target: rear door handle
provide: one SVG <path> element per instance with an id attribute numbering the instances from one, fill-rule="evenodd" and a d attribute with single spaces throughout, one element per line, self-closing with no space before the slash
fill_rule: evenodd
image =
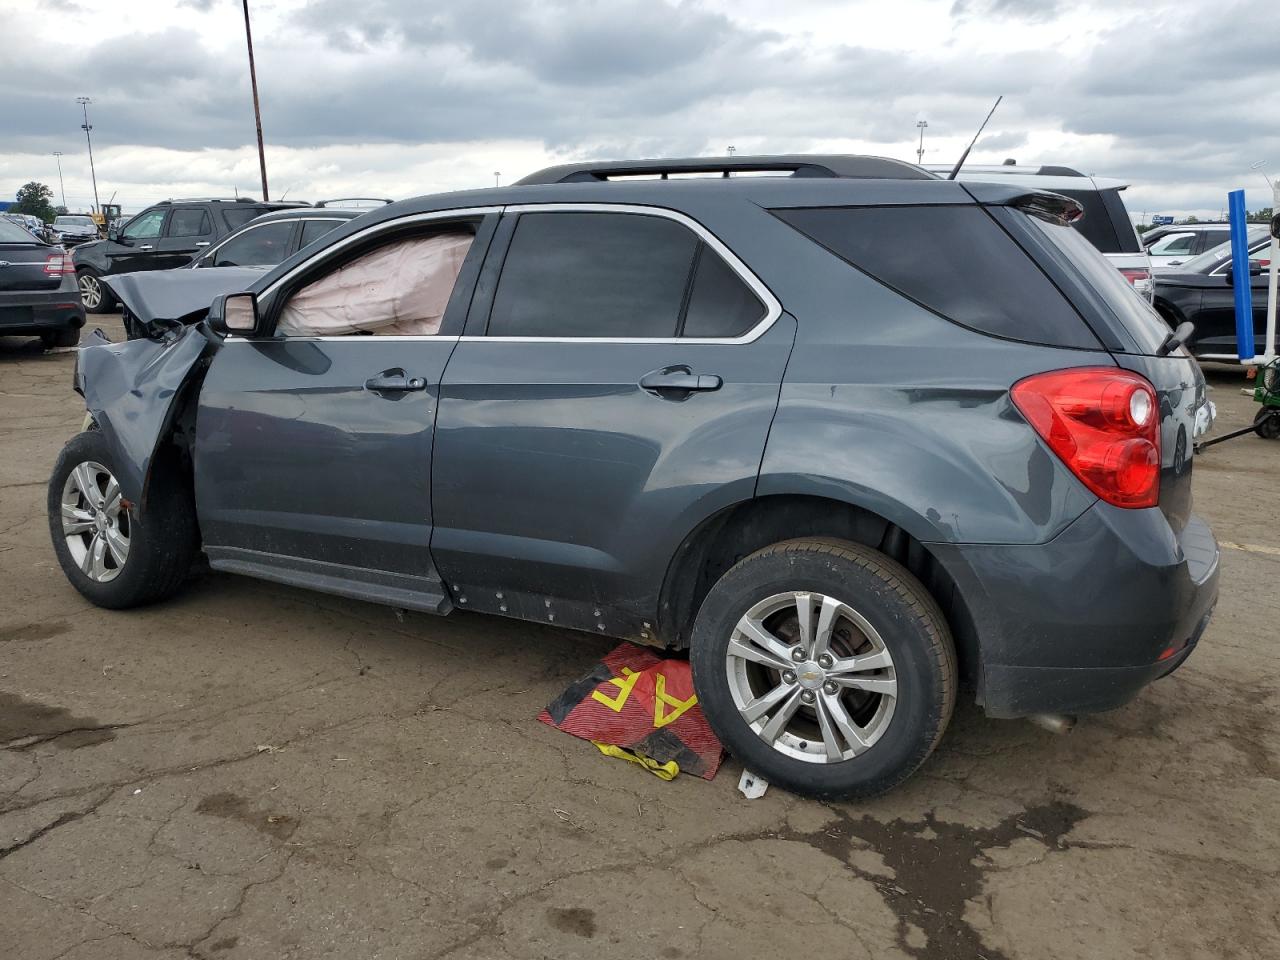
<path id="1" fill-rule="evenodd" d="M 652 371 L 641 378 L 638 384 L 644 389 L 658 394 L 673 393 L 683 394 L 714 391 L 720 389 L 723 383 L 722 378 L 717 375 L 695 374 L 686 366 L 675 366 Z"/>
<path id="2" fill-rule="evenodd" d="M 426 387 L 426 379 L 417 377 L 408 377 L 403 370 L 397 371 L 386 371 L 365 381 L 365 387 L 368 391 L 382 393 L 399 393 L 417 391 L 423 391 Z"/>
<path id="3" fill-rule="evenodd" d="M 207 247 L 210 245 L 210 241 L 199 241 L 194 245 L 197 247 Z"/>

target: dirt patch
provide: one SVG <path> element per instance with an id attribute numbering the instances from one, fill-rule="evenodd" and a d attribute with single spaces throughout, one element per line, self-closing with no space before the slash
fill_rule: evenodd
<path id="1" fill-rule="evenodd" d="M 575 908 L 552 908 L 547 911 L 547 916 L 550 923 L 557 930 L 584 938 L 589 939 L 594 937 L 596 932 L 595 914 L 591 909 L 577 907 Z"/>
<path id="2" fill-rule="evenodd" d="M 115 739 L 115 731 L 130 724 L 101 724 L 96 719 L 73 715 L 69 709 L 42 704 L 11 693 L 0 692 L 0 745 L 7 749 L 26 750 L 43 743 L 51 743 L 59 749 L 73 749 L 102 743 Z"/>
<path id="3" fill-rule="evenodd" d="M 777 834 L 783 839 L 805 842 L 847 865 L 860 842 L 868 844 L 894 873 L 893 879 L 851 868 L 860 877 L 872 882 L 898 917 L 897 933 L 900 950 L 918 960 L 953 960 L 960 957 L 982 957 L 986 960 L 1011 960 L 1005 954 L 984 944 L 978 932 L 964 920 L 965 903 L 982 892 L 985 851 L 1008 846 L 1015 840 L 1032 837 L 1050 850 L 1067 850 L 1065 836 L 1089 813 L 1084 809 L 1057 798 L 1005 819 L 994 828 L 980 828 L 938 820 L 932 813 L 920 821 L 895 820 L 884 823 L 867 816 L 856 819 L 846 812 L 837 811 L 838 821 L 810 833 L 788 832 Z M 923 932 L 927 939 L 923 946 L 912 944 L 913 927 Z"/>
<path id="4" fill-rule="evenodd" d="M 70 623 L 64 620 L 51 620 L 42 622 L 22 624 L 12 626 L 0 627 L 0 643 L 37 641 L 44 640 L 67 633 L 71 628 Z"/>
<path id="5" fill-rule="evenodd" d="M 292 836 L 300 823 L 297 819 L 288 815 L 271 813 L 255 810 L 247 799 L 228 792 L 220 792 L 205 797 L 197 804 L 196 813 L 239 821 L 277 839 L 285 840 Z"/>

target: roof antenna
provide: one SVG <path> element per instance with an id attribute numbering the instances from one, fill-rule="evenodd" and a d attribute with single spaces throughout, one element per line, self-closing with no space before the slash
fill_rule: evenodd
<path id="1" fill-rule="evenodd" d="M 1002 95 L 998 97 L 986 118 L 978 129 L 974 137 L 946 178 L 948 180 L 955 180 L 967 157 L 1003 98 Z"/>

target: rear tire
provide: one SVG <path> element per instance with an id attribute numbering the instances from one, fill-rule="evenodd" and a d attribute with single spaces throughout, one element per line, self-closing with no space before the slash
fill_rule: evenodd
<path id="1" fill-rule="evenodd" d="M 846 541 L 807 539 L 777 543 L 741 560 L 715 584 L 700 607 L 692 633 L 691 658 L 695 686 L 706 717 L 726 748 L 754 773 L 795 793 L 822 798 L 866 798 L 888 791 L 911 775 L 928 757 L 946 729 L 956 700 L 957 670 L 953 643 L 943 613 L 921 583 L 905 568 L 875 550 Z"/>
<path id="2" fill-rule="evenodd" d="M 76 274 L 82 302 L 87 312 L 98 314 L 104 314 L 113 312 L 117 304 L 116 298 L 101 282 L 100 275 L 91 268 L 83 268 Z"/>
<path id="3" fill-rule="evenodd" d="M 52 349 L 60 347 L 70 347 L 78 345 L 80 336 L 79 328 L 66 328 L 61 330 L 43 333 L 41 337 L 45 349 Z"/>
<path id="4" fill-rule="evenodd" d="M 57 560 L 71 584 L 94 605 L 111 609 L 125 609 L 169 598 L 181 586 L 197 552 L 199 543 L 194 507 L 189 489 L 176 470 L 159 463 L 154 466 L 146 512 L 140 517 L 136 507 L 123 500 L 114 481 L 119 472 L 115 456 L 99 429 L 79 433 L 64 446 L 51 475 L 47 498 L 50 531 Z"/>

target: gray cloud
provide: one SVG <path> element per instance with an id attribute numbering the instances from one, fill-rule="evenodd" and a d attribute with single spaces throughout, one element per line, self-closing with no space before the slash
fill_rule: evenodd
<path id="1" fill-rule="evenodd" d="M 1264 99 L 1279 80 L 1273 16 L 1262 4 L 1153 8 L 1139 30 L 1122 17 L 1088 49 L 1011 50 L 979 56 L 950 42 L 905 53 L 850 44 L 816 44 L 810 36 L 760 29 L 689 0 L 546 0 L 540 3 L 362 0 L 355 18 L 349 0 L 315 0 L 274 31 L 254 26 L 266 137 L 271 144 L 305 147 L 332 144 L 454 144 L 467 141 L 524 140 L 583 157 L 700 153 L 734 140 L 764 150 L 797 150 L 842 137 L 882 144 L 881 152 L 907 156 L 917 112 L 926 110 L 929 138 L 968 139 L 998 93 L 1006 97 L 973 159 L 1055 162 L 1170 184 L 1214 184 L 1268 155 L 1280 166 L 1280 130 L 1265 121 Z M 0 77 L 0 102 L 6 103 L 6 150 L 39 153 L 62 148 L 79 133 L 75 94 L 90 93 L 95 145 L 125 144 L 195 150 L 252 143 L 252 114 L 242 46 L 217 49 L 198 31 L 176 29 L 51 50 L 34 43 L 8 49 Z M 1106 8 L 1082 12 L 1053 0 L 955 0 L 951 13 L 960 19 L 1019 19 L 1039 31 L 1065 17 L 1106 17 Z M 1088 156 L 1024 156 L 1037 131 L 1104 137 Z M 206 11 L 218 0 L 185 0 Z"/>

